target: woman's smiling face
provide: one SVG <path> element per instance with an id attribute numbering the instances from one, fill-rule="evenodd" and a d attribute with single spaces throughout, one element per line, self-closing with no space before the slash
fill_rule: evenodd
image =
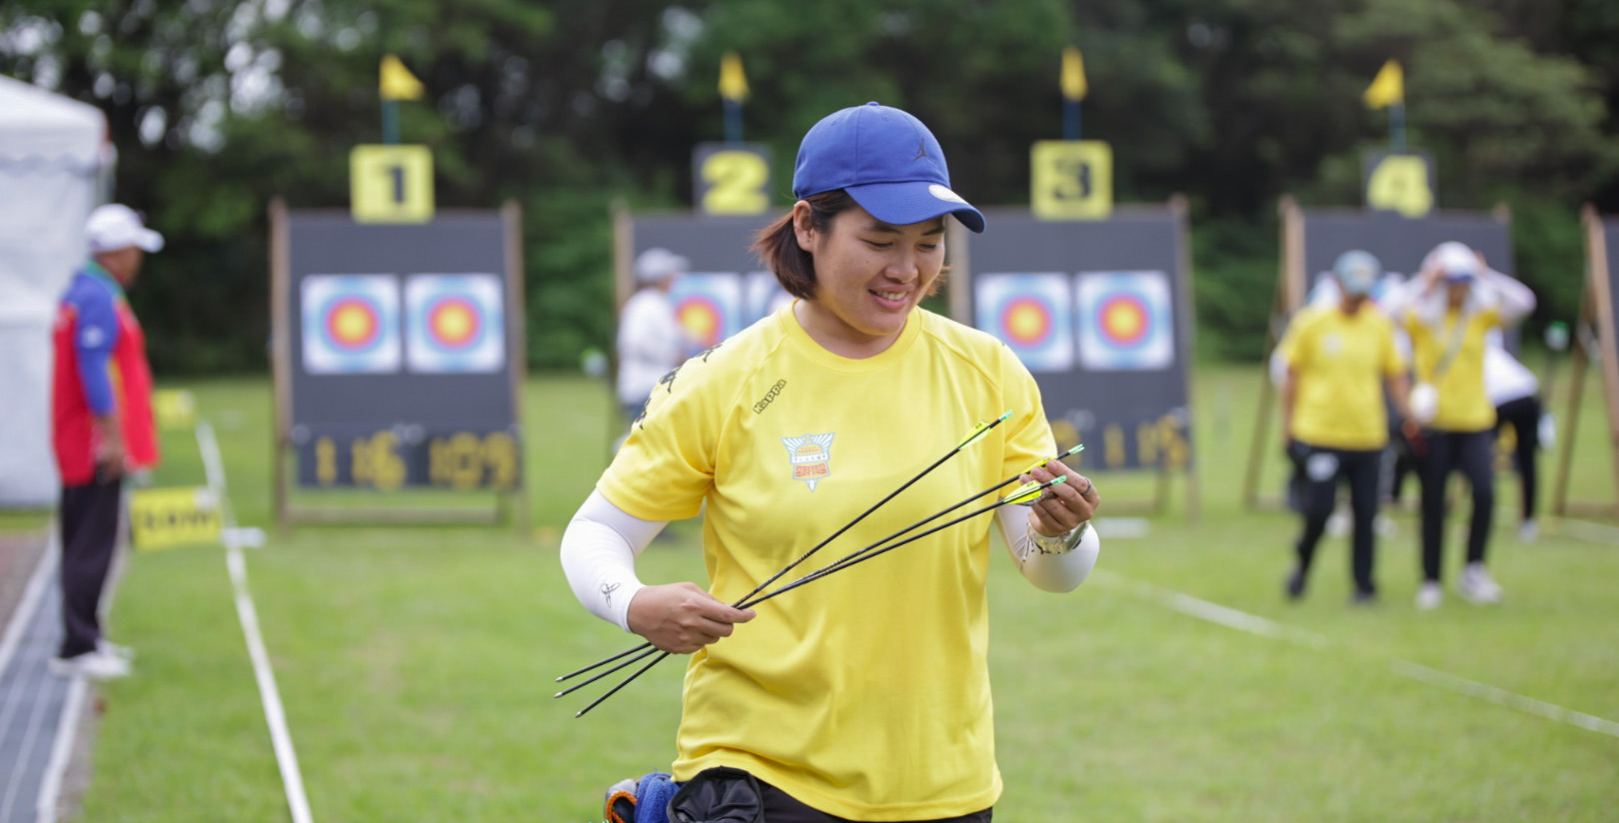
<path id="1" fill-rule="evenodd" d="M 834 216 L 826 231 L 817 231 L 810 222 L 809 205 L 801 201 L 794 208 L 794 226 L 799 245 L 813 255 L 816 281 L 814 298 L 801 302 L 800 321 L 813 338 L 833 352 L 852 357 L 871 356 L 887 349 L 901 332 L 910 313 L 933 289 L 944 264 L 944 215 L 918 224 L 892 225 L 878 220 L 856 204 Z"/>

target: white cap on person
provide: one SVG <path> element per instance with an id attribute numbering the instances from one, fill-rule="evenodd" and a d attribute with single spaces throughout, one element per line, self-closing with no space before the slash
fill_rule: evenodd
<path id="1" fill-rule="evenodd" d="M 643 251 L 635 260 L 635 272 L 637 283 L 647 285 L 660 282 L 666 279 L 683 275 L 689 270 L 689 260 L 662 247 L 654 247 Z"/>
<path id="2" fill-rule="evenodd" d="M 158 252 L 164 247 L 164 239 L 161 234 L 146 227 L 140 216 L 133 210 L 121 204 L 105 204 L 94 209 L 87 220 L 85 230 L 88 244 L 93 253 L 110 252 L 136 246 L 146 252 Z"/>

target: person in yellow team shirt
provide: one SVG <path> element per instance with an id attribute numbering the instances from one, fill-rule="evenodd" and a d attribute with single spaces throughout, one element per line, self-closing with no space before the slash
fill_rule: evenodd
<path id="1" fill-rule="evenodd" d="M 1384 394 L 1385 384 L 1404 418 L 1408 383 L 1405 364 L 1396 346 L 1393 323 L 1368 297 L 1383 272 L 1380 262 L 1369 253 L 1357 250 L 1342 253 L 1333 269 L 1340 296 L 1335 304 L 1305 309 L 1291 325 L 1280 347 L 1286 370 L 1282 385 L 1282 420 L 1288 453 L 1302 469 L 1303 486 L 1299 504 L 1304 526 L 1296 544 L 1296 563 L 1283 584 L 1288 597 L 1295 600 L 1303 596 L 1314 553 L 1333 509 L 1339 481 L 1348 484 L 1353 515 L 1351 562 L 1355 604 L 1375 603 L 1377 592 L 1374 577 L 1374 520 L 1377 512 L 1380 467 L 1388 436 Z"/>
<path id="2" fill-rule="evenodd" d="M 1421 484 L 1421 547 L 1423 580 L 1416 598 L 1416 606 L 1427 611 L 1442 604 L 1441 576 L 1446 483 L 1452 471 L 1461 471 L 1472 489 L 1472 511 L 1465 566 L 1457 582 L 1458 595 L 1477 603 L 1498 603 L 1503 592 L 1484 565 L 1494 506 L 1493 446 L 1496 414 L 1484 387 L 1484 358 L 1488 331 L 1510 325 L 1528 315 L 1536 305 L 1533 293 L 1519 282 L 1489 267 L 1482 256 L 1459 242 L 1445 242 L 1428 253 L 1418 274 L 1391 296 L 1387 305 L 1411 336 L 1416 384 L 1411 397 L 1412 411 L 1422 423 L 1425 448 L 1418 467 Z"/>
<path id="3" fill-rule="evenodd" d="M 1000 341 L 918 307 L 940 282 L 946 216 L 981 232 L 984 216 L 952 191 L 941 146 L 919 119 L 874 103 L 834 112 L 806 133 L 796 162 L 791 213 L 762 231 L 754 248 L 795 301 L 680 368 L 652 394 L 647 411 L 564 534 L 561 560 L 574 593 L 589 610 L 669 651 L 690 654 L 672 778 L 683 785 L 668 806 L 675 820 L 709 820 L 702 805 L 722 796 L 752 809 L 770 823 L 853 821 L 988 821 L 1003 784 L 994 759 L 992 704 L 986 658 L 990 518 L 972 520 L 746 611 L 728 606 L 955 446 L 963 432 L 1010 409 L 1013 416 L 849 530 L 824 553 L 838 558 L 1019 472 L 1038 481 L 1069 477 L 1033 507 L 1003 506 L 994 518 L 1021 573 L 1042 590 L 1069 591 L 1086 579 L 1100 548 L 1089 521 L 1101 498 L 1091 481 L 1060 464 L 1032 375 Z M 701 514 L 708 584 L 642 585 L 632 560 L 666 521 Z M 817 555 L 800 568 L 805 573 L 829 561 Z"/>

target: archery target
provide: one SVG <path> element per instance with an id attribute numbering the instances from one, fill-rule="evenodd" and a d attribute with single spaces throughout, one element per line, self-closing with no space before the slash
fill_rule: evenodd
<path id="1" fill-rule="evenodd" d="M 407 281 L 405 291 L 406 315 L 406 362 L 410 371 L 426 373 L 488 373 L 500 371 L 505 365 L 505 337 L 501 284 L 496 274 L 424 274 L 411 276 Z"/>
<path id="2" fill-rule="evenodd" d="M 742 328 L 742 285 L 740 276 L 731 273 L 692 272 L 679 278 L 670 292 L 670 298 L 677 318 L 702 349 L 716 345 Z"/>
<path id="3" fill-rule="evenodd" d="M 1102 371 L 1160 370 L 1173 365 L 1175 358 L 1171 293 L 1167 275 L 1161 271 L 1080 273 L 1077 278 L 1077 309 L 1079 320 L 1079 360 L 1084 369 Z"/>
<path id="4" fill-rule="evenodd" d="M 746 275 L 746 311 L 743 323 L 750 325 L 782 308 L 791 304 L 795 298 L 781 287 L 774 274 L 767 271 L 754 271 Z"/>
<path id="5" fill-rule="evenodd" d="M 1059 372 L 1071 369 L 1074 361 L 1070 287 L 1067 276 L 1057 273 L 994 273 L 974 277 L 977 328 L 988 331 L 1004 342 L 1031 372 Z"/>
<path id="6" fill-rule="evenodd" d="M 399 370 L 401 361 L 398 285 L 394 275 L 308 275 L 301 280 L 302 322 L 302 355 L 305 371 L 311 374 L 387 373 Z"/>

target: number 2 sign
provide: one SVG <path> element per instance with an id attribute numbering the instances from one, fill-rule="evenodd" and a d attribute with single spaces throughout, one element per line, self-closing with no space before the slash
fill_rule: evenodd
<path id="1" fill-rule="evenodd" d="M 352 150 L 350 160 L 351 213 L 355 221 L 361 223 L 425 223 L 432 220 L 434 211 L 433 166 L 429 147 L 421 145 L 358 145 Z"/>
<path id="2" fill-rule="evenodd" d="M 768 145 L 749 143 L 701 143 L 694 149 L 693 164 L 694 202 L 702 213 L 714 215 L 748 215 L 763 214 L 771 206 L 770 187 L 770 154 Z"/>

